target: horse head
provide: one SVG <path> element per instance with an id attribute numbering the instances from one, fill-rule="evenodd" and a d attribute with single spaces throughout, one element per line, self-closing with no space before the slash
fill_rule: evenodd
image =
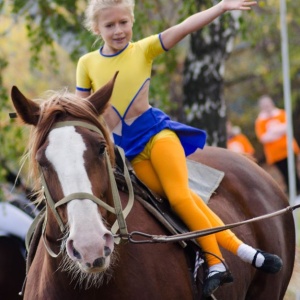
<path id="1" fill-rule="evenodd" d="M 55 93 L 40 103 L 26 98 L 16 87 L 12 88 L 11 97 L 18 115 L 24 123 L 34 126 L 30 141 L 29 150 L 31 158 L 30 166 L 34 168 L 36 176 L 44 190 L 47 210 L 47 221 L 44 234 L 45 245 L 49 253 L 55 256 L 51 249 L 66 249 L 67 269 L 72 269 L 76 264 L 78 271 L 88 274 L 102 273 L 110 267 L 114 248 L 114 237 L 107 225 L 116 218 L 112 213 L 112 192 L 110 187 L 108 170 L 114 160 L 113 147 L 106 129 L 101 119 L 101 115 L 105 109 L 112 93 L 117 72 L 113 79 L 102 88 L 86 99 L 82 99 L 73 94 L 67 92 Z M 60 244 L 60 240 L 63 236 L 64 242 L 62 247 Z"/>

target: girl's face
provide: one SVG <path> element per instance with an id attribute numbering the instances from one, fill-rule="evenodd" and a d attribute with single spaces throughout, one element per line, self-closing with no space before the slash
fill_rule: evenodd
<path id="1" fill-rule="evenodd" d="M 100 11 L 99 19 L 96 29 L 95 27 L 95 32 L 101 36 L 104 41 L 104 45 L 102 51 L 105 55 L 112 55 L 118 52 L 124 48 L 130 41 L 132 37 L 132 33 L 133 21 L 132 17 L 128 8 L 121 6 L 113 6 L 115 7 L 106 8 Z"/>

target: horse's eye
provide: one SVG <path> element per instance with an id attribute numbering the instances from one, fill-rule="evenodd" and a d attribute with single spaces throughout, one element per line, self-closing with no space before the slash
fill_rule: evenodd
<path id="1" fill-rule="evenodd" d="M 105 153 L 106 145 L 104 144 L 100 144 L 99 151 L 99 155 L 103 155 Z"/>

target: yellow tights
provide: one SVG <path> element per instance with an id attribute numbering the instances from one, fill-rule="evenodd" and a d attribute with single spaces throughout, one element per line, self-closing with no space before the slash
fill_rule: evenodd
<path id="1" fill-rule="evenodd" d="M 186 165 L 186 159 L 183 148 L 176 134 L 167 130 L 167 134 L 150 141 L 143 152 L 135 158 L 132 162 L 133 167 L 138 177 L 151 189 L 160 195 L 168 199 L 173 210 L 183 221 L 191 231 L 205 229 L 224 225 L 220 218 L 210 209 L 200 197 L 189 188 L 188 183 L 188 171 Z M 221 232 L 203 237 L 197 239 L 203 250 L 213 253 L 222 258 L 218 243 L 224 248 L 237 255 L 237 249 L 243 243 L 229 230 Z M 205 255 L 209 266 L 221 263 L 218 259 L 211 255 Z"/>

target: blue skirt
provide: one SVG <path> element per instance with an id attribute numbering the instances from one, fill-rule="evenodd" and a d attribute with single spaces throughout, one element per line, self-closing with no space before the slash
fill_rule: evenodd
<path id="1" fill-rule="evenodd" d="M 171 120 L 170 117 L 160 110 L 156 108 L 151 108 L 134 120 L 134 122 L 128 126 L 122 118 L 122 135 L 113 134 L 115 144 L 124 149 L 126 157 L 131 161 L 136 156 L 143 151 L 146 145 L 151 138 L 162 130 L 167 129 L 174 131 L 179 138 L 184 149 L 186 156 L 190 155 L 198 148 L 202 149 L 204 147 L 206 140 L 206 132 L 202 130 Z"/>

